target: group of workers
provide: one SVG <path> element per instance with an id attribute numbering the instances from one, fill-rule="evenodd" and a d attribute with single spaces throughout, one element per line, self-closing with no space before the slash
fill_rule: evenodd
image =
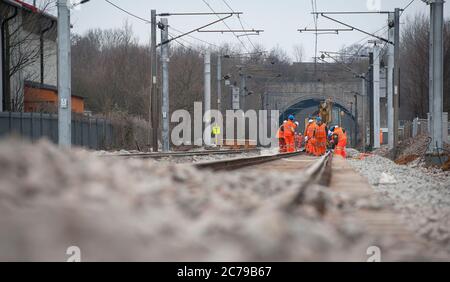
<path id="1" fill-rule="evenodd" d="M 336 126 L 329 128 L 327 126 L 323 121 L 321 117 L 311 118 L 309 119 L 305 130 L 304 137 L 298 131 L 299 123 L 295 121 L 295 117 L 291 114 L 288 119 L 283 124 L 278 131 L 277 136 L 279 140 L 279 150 L 283 153 L 291 153 L 300 150 L 304 144 L 306 153 L 316 156 L 322 156 L 326 154 L 328 148 L 333 150 L 335 155 L 346 158 L 347 137 L 346 132 L 342 127 Z"/>

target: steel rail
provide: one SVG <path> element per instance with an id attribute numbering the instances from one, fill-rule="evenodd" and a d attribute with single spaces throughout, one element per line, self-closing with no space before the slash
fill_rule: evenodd
<path id="1" fill-rule="evenodd" d="M 101 157 L 111 157 L 130 158 L 153 159 L 163 158 L 170 157 L 190 157 L 201 156 L 220 155 L 237 154 L 257 152 L 260 150 L 258 149 L 241 149 L 231 150 L 207 150 L 203 151 L 185 152 L 181 152 L 159 153 L 137 153 L 127 154 L 109 155 L 105 155 Z"/>
<path id="2" fill-rule="evenodd" d="M 325 186 L 329 186 L 331 178 L 331 172 L 332 152 L 328 152 L 326 155 L 321 158 L 311 166 L 305 170 L 306 179 L 295 193 L 291 200 L 287 203 L 285 207 L 287 211 L 293 210 L 298 206 L 302 204 L 305 198 L 305 193 L 308 187 L 314 184 Z"/>
<path id="3" fill-rule="evenodd" d="M 246 167 L 249 167 L 281 159 L 293 157 L 298 156 L 304 154 L 301 152 L 296 152 L 292 153 L 286 153 L 274 155 L 262 156 L 258 156 L 254 157 L 233 159 L 208 162 L 199 163 L 194 165 L 199 169 L 207 169 L 216 171 L 220 171 L 227 170 L 225 171 L 235 170 Z"/>

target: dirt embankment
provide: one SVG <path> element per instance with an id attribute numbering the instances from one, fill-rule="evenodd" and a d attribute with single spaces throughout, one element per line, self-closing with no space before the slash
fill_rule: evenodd
<path id="1" fill-rule="evenodd" d="M 405 140 L 399 143 L 397 155 L 393 156 L 386 146 L 374 152 L 375 154 L 380 156 L 389 158 L 393 160 L 396 164 L 403 165 L 409 165 L 420 166 L 424 168 L 430 168 L 430 166 L 425 163 L 424 160 L 425 155 L 428 149 L 431 145 L 431 139 L 426 135 L 419 135 L 419 136 Z M 444 147 L 439 151 L 448 157 L 450 157 L 450 145 L 445 143 Z M 450 160 L 441 164 L 438 168 L 444 171 L 449 171 L 450 167 Z"/>

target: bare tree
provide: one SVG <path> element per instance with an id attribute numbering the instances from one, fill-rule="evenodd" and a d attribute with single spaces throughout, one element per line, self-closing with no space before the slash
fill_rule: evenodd
<path id="1" fill-rule="evenodd" d="M 87 98 L 87 106 L 91 111 L 108 115 L 115 111 L 118 111 L 141 117 L 148 117 L 149 93 L 150 52 L 148 46 L 140 46 L 133 34 L 132 27 L 125 22 L 123 27 L 119 29 L 101 30 L 91 30 L 83 36 L 76 35 L 72 36 L 72 85 L 73 93 Z"/>
<path id="2" fill-rule="evenodd" d="M 297 44 L 293 46 L 293 53 L 295 62 L 299 63 L 303 61 L 304 57 L 304 50 L 303 45 L 299 44 Z"/>
<path id="3" fill-rule="evenodd" d="M 270 60 L 272 64 L 284 65 L 288 65 L 291 63 L 291 59 L 287 53 L 284 49 L 277 45 L 277 46 L 271 49 L 268 55 L 268 60 Z"/>
<path id="4" fill-rule="evenodd" d="M 429 96 L 429 18 L 421 14 L 419 14 L 412 18 L 408 18 L 403 29 L 401 44 L 401 105 L 401 114 L 403 119 L 411 119 L 417 116 L 426 118 L 428 112 Z M 444 93 L 448 93 L 450 89 L 450 23 L 448 20 L 445 25 L 444 38 Z M 450 111 L 448 95 L 444 95 L 444 111 Z"/>
<path id="5" fill-rule="evenodd" d="M 42 30 L 50 24 L 46 14 L 54 4 L 54 0 L 45 0 L 40 3 L 39 9 L 35 11 L 24 10 L 24 12 L 16 15 L 15 19 L 5 24 L 5 65 L 8 66 L 4 71 L 6 72 L 5 93 L 5 106 L 6 110 L 15 111 L 23 111 L 24 92 L 23 83 L 26 80 L 35 80 L 39 77 L 40 73 L 36 68 L 31 67 L 41 59 L 45 59 L 55 54 L 48 48 L 42 50 L 41 43 Z M 2 16 L 5 17 L 12 13 L 10 9 L 2 9 Z M 42 51 L 46 54 L 41 56 Z"/>

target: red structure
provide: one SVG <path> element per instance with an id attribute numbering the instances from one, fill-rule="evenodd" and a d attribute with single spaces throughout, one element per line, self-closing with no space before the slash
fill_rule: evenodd
<path id="1" fill-rule="evenodd" d="M 24 112 L 57 112 L 58 107 L 58 95 L 57 88 L 53 86 L 44 85 L 36 83 L 30 82 L 25 82 L 24 99 Z M 85 109 L 84 104 L 84 98 L 79 96 L 72 95 L 71 102 L 72 112 L 80 114 L 83 114 Z"/>

